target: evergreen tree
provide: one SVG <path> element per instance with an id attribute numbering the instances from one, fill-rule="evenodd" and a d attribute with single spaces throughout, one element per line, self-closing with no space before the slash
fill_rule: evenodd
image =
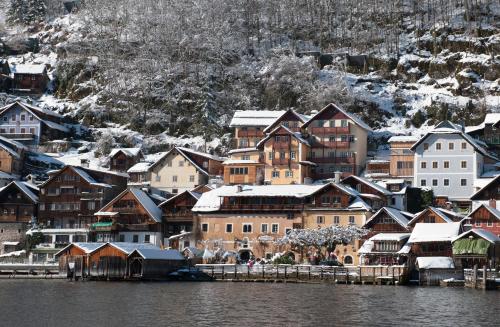
<path id="1" fill-rule="evenodd" d="M 7 13 L 8 18 L 9 22 L 20 23 L 27 25 L 41 21 L 43 21 L 45 17 L 47 9 L 46 5 L 45 0 L 10 0 L 10 7 Z"/>

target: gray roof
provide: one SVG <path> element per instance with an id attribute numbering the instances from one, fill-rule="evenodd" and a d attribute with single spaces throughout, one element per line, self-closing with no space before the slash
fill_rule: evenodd
<path id="1" fill-rule="evenodd" d="M 350 113 L 338 106 L 332 103 L 330 103 L 309 119 L 304 125 L 304 127 L 306 127 L 319 115 L 330 107 L 332 107 L 341 112 L 348 117 L 356 124 L 362 128 L 368 131 L 372 131 L 372 130 L 369 125 L 368 125 L 364 122 L 358 117 L 354 114 Z"/>
<path id="2" fill-rule="evenodd" d="M 122 251 L 128 255 L 134 251 L 140 249 L 152 249 L 159 250 L 161 249 L 157 246 L 153 244 L 147 243 L 142 243 L 122 242 L 109 242 L 108 244 Z"/>
<path id="3" fill-rule="evenodd" d="M 152 200 L 145 192 L 137 188 L 130 188 L 130 191 L 144 208 L 148 213 L 152 219 L 153 219 L 157 222 L 162 222 L 162 211 L 158 207 Z"/>
<path id="4" fill-rule="evenodd" d="M 129 256 L 136 252 L 143 258 L 147 260 L 171 260 L 182 261 L 186 259 L 184 257 L 179 251 L 175 250 L 171 250 L 151 249 L 135 249 Z"/>
<path id="5" fill-rule="evenodd" d="M 96 250 L 101 247 L 105 245 L 107 243 L 97 242 L 75 242 L 77 243 L 72 243 L 68 245 L 55 254 L 55 256 L 58 256 L 66 250 L 72 246 L 76 246 L 82 250 L 87 254 L 94 252 Z"/>
<path id="6" fill-rule="evenodd" d="M 365 225 L 374 220 L 377 216 L 383 212 L 385 212 L 403 227 L 407 228 L 409 221 L 407 217 L 410 213 L 404 213 L 404 215 L 401 211 L 394 208 L 388 207 L 384 207 L 378 210 L 365 224 Z"/>
<path id="7" fill-rule="evenodd" d="M 491 243 L 500 243 L 500 238 L 496 235 L 490 231 L 482 229 L 472 229 L 470 230 L 465 232 L 459 235 L 452 240 L 452 242 L 456 242 L 455 241 L 464 237 L 470 234 L 474 234 L 490 242 Z"/>

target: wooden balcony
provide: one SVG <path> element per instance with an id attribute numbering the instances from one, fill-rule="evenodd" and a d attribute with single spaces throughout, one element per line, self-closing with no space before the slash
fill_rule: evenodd
<path id="1" fill-rule="evenodd" d="M 327 163 L 350 164 L 354 164 L 355 162 L 355 158 L 354 156 L 352 157 L 327 157 L 317 158 L 308 157 L 307 160 L 316 163 Z"/>
<path id="2" fill-rule="evenodd" d="M 311 133 L 314 134 L 320 135 L 329 134 L 348 134 L 350 133 L 350 129 L 349 125 L 345 127 L 312 127 L 311 129 Z"/>
<path id="3" fill-rule="evenodd" d="M 274 142 L 273 145 L 273 149 L 280 151 L 278 150 L 282 149 L 289 149 L 291 146 L 292 145 L 288 142 Z"/>
<path id="4" fill-rule="evenodd" d="M 289 165 L 291 164 L 291 160 L 289 159 L 279 159 L 273 158 L 272 161 L 272 165 Z"/>
<path id="5" fill-rule="evenodd" d="M 277 211 L 298 210 L 304 210 L 304 204 L 232 204 L 234 205 L 226 204 L 221 205 L 221 210 L 240 211 L 248 210 L 255 211 Z"/>
<path id="6" fill-rule="evenodd" d="M 342 149 L 346 149 L 350 148 L 350 142 L 346 141 L 326 141 L 324 142 L 320 142 L 323 146 L 329 148 Z"/>
<path id="7" fill-rule="evenodd" d="M 258 137 L 263 137 L 264 135 L 263 131 L 261 130 L 238 130 L 236 134 L 237 134 L 237 138 Z"/>

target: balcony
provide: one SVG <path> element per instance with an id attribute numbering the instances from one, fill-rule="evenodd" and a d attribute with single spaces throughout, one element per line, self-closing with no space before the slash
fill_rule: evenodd
<path id="1" fill-rule="evenodd" d="M 33 140 L 35 136 L 33 134 L 29 133 L 0 133 L 0 136 L 13 140 Z"/>
<path id="2" fill-rule="evenodd" d="M 221 207 L 221 210 L 232 210 L 237 211 L 242 210 L 265 211 L 270 211 L 299 210 L 304 210 L 304 204 L 231 204 L 224 205 L 224 203 Z"/>
<path id="3" fill-rule="evenodd" d="M 237 138 L 258 137 L 263 137 L 264 135 L 263 131 L 261 130 L 238 130 L 236 134 L 237 134 Z"/>
<path id="4" fill-rule="evenodd" d="M 350 164 L 354 164 L 355 162 L 355 158 L 354 156 L 352 157 L 328 157 L 316 158 L 308 157 L 307 160 L 316 163 L 327 163 Z"/>
<path id="5" fill-rule="evenodd" d="M 311 129 L 311 133 L 314 134 L 320 134 L 318 135 L 327 134 L 348 134 L 350 133 L 350 129 L 349 125 L 345 127 L 312 127 Z"/>
<path id="6" fill-rule="evenodd" d="M 282 149 L 287 149 L 291 147 L 291 144 L 288 142 L 274 142 L 273 145 L 273 149 L 277 150 Z"/>
<path id="7" fill-rule="evenodd" d="M 342 149 L 346 149 L 350 148 L 350 142 L 346 141 L 326 141 L 324 142 L 320 142 L 324 147 L 331 148 Z"/>
<path id="8" fill-rule="evenodd" d="M 278 159 L 274 158 L 272 159 L 272 163 L 273 167 L 275 165 L 289 165 L 291 164 L 291 160 L 289 159 Z"/>

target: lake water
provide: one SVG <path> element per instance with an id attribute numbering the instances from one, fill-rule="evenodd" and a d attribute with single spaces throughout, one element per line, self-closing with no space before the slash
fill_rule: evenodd
<path id="1" fill-rule="evenodd" d="M 241 283 L 221 282 L 196 283 L 182 282 L 158 283 L 100 282 L 71 282 L 64 280 L 0 280 L 0 326 L 160 326 L 500 326 L 500 292 L 454 288 L 357 285 Z"/>

